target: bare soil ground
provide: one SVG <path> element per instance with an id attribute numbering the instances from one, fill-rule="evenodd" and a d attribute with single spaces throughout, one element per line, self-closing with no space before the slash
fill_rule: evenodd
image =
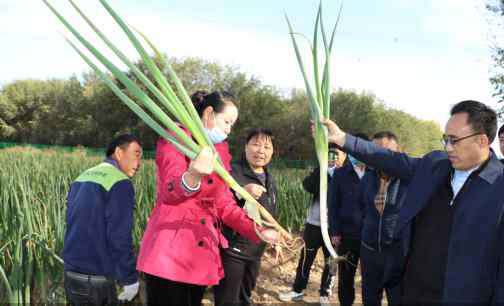
<path id="1" fill-rule="evenodd" d="M 275 255 L 273 250 L 269 249 L 263 257 L 260 275 L 259 275 L 256 288 L 253 294 L 253 300 L 255 304 L 282 305 L 315 305 L 319 304 L 319 289 L 324 261 L 322 252 L 320 249 L 311 270 L 309 283 L 307 288 L 304 292 L 304 297 L 302 301 L 285 303 L 278 299 L 278 293 L 284 291 L 290 291 L 295 277 L 297 264 L 300 256 L 299 252 L 296 254 L 293 253 L 285 254 L 285 263 L 281 265 L 275 264 Z M 361 284 L 360 271 L 358 271 L 356 277 L 356 299 L 353 305 L 362 305 L 361 298 Z M 333 289 L 333 293 L 330 298 L 331 304 L 338 305 L 337 288 L 337 282 Z M 213 305 L 213 299 L 210 289 L 205 296 L 203 303 L 207 305 Z"/>

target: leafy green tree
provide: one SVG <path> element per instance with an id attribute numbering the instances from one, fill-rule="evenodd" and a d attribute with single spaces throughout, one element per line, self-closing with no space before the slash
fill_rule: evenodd
<path id="1" fill-rule="evenodd" d="M 121 133 L 128 132 L 136 134 L 141 140 L 145 149 L 154 149 L 158 136 L 127 108 L 94 73 L 85 73 L 79 78 L 74 76 L 64 80 L 21 80 L 5 85 L 0 93 L 0 140 L 11 141 L 75 146 L 102 147 L 113 137 Z M 250 128 L 265 127 L 273 130 L 276 156 L 283 159 L 306 160 L 315 160 L 313 142 L 309 127 L 309 114 L 306 93 L 295 89 L 287 96 L 275 87 L 262 84 L 260 80 L 244 73 L 235 68 L 196 58 L 169 59 L 178 75 L 190 94 L 196 90 L 225 90 L 235 95 L 241 113 L 229 140 L 232 152 L 236 159 L 241 155 L 247 132 Z M 439 147 L 440 129 L 435 123 L 423 121 L 401 111 L 389 108 L 372 94 L 345 90 L 340 90 L 332 94 L 332 119 L 339 123 L 341 127 L 351 133 L 362 132 L 370 135 L 382 130 L 390 130 L 397 134 L 405 150 L 409 153 L 419 155 Z M 152 79 L 143 65 L 137 62 L 138 67 Z"/>
<path id="2" fill-rule="evenodd" d="M 22 80 L 11 83 L 5 86 L 2 91 L 3 99 L 9 104 L 1 108 L 7 111 L 2 113 L 2 120 L 8 128 L 5 129 L 10 131 L 8 139 L 14 141 L 22 141 L 31 142 L 37 140 L 33 138 L 33 132 L 40 127 L 39 120 L 44 114 L 52 111 L 51 105 L 63 86 L 64 81 L 60 80 L 51 80 L 47 81 L 33 80 Z"/>
<path id="3" fill-rule="evenodd" d="M 498 99 L 499 102 L 504 102 L 504 46 L 501 40 L 502 36 L 498 37 L 493 48 L 493 55 L 494 65 L 493 74 L 490 80 L 494 87 L 494 94 Z M 488 10 L 494 14 L 497 19 L 496 23 L 495 28 L 502 29 L 503 22 L 504 18 L 504 0 L 488 0 L 487 5 Z M 496 36 L 502 35 L 500 31 Z M 504 109 L 501 109 L 501 113 L 504 112 Z"/>
<path id="4" fill-rule="evenodd" d="M 9 102 L 2 92 L 0 95 L 0 139 L 12 139 L 16 132 L 15 128 L 12 125 L 16 114 L 16 110 L 13 104 Z"/>

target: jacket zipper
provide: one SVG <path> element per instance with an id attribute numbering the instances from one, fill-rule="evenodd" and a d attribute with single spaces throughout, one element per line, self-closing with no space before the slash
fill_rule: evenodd
<path id="1" fill-rule="evenodd" d="M 378 212 L 380 216 L 379 219 L 378 240 L 378 252 L 382 253 L 381 252 L 381 242 L 382 226 L 383 214 L 384 216 L 387 200 L 388 195 L 388 191 L 389 190 L 385 191 L 384 201 L 384 205 L 383 210 L 381 214 Z"/>

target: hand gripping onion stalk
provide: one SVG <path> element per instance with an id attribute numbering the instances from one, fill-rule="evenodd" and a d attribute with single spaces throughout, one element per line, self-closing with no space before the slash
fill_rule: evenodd
<path id="1" fill-rule="evenodd" d="M 106 67 L 110 75 L 103 71 L 73 43 L 67 39 L 67 41 L 100 78 L 120 99 L 129 108 L 157 133 L 175 146 L 177 150 L 189 158 L 194 159 L 204 147 L 210 147 L 215 154 L 215 149 L 205 132 L 201 121 L 185 89 L 169 63 L 160 53 L 156 47 L 149 41 L 145 35 L 140 34 L 161 61 L 167 71 L 170 78 L 175 86 L 174 90 L 157 65 L 144 48 L 140 41 L 127 24 L 112 8 L 105 0 L 99 0 L 102 5 L 123 31 L 140 56 L 143 63 L 155 80 L 156 84 L 152 82 L 103 34 L 72 0 L 68 1 L 93 30 L 113 52 L 130 70 L 137 80 L 147 88 L 148 92 L 141 89 L 135 82 L 108 59 L 92 44 L 85 38 L 46 0 L 42 0 L 70 33 L 93 55 L 96 60 Z M 226 170 L 218 157 L 214 164 L 214 170 L 226 183 L 232 189 L 248 201 L 254 204 L 253 208 L 258 211 L 259 218 L 253 218 L 256 224 L 273 226 L 287 241 L 293 237 L 284 229 L 279 224 L 264 207 L 257 202 L 249 193 L 238 184 Z M 188 136 L 174 120 L 167 114 L 165 110 L 193 135 L 195 140 Z M 126 93 L 121 90 L 111 77 L 114 76 L 125 88 Z M 175 136 L 171 135 L 167 130 L 171 131 Z"/>

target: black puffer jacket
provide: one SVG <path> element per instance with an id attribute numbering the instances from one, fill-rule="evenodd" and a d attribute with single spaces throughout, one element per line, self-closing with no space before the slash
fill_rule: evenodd
<path id="1" fill-rule="evenodd" d="M 253 172 L 245 158 L 242 159 L 232 164 L 232 177 L 242 186 L 252 183 L 264 186 L 267 190 L 258 200 L 270 213 L 273 217 L 277 218 L 277 210 L 276 199 L 277 191 L 276 184 L 271 174 L 266 167 L 265 169 L 266 179 L 266 184 L 263 184 L 254 172 Z M 225 250 L 233 255 L 247 259 L 260 259 L 266 247 L 266 243 L 255 244 L 235 232 L 228 227 L 224 226 L 223 228 L 223 232 L 229 242 L 229 249 Z M 237 204 L 243 207 L 246 201 L 237 199 Z"/>

